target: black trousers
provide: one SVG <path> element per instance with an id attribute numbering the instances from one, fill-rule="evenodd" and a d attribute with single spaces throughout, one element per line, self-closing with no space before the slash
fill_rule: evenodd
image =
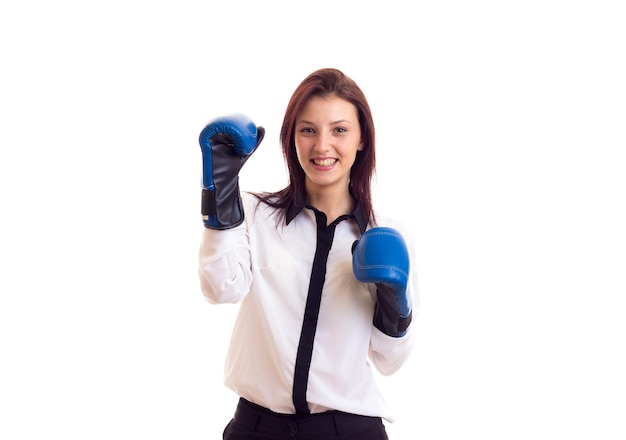
<path id="1" fill-rule="evenodd" d="M 223 440 L 385 440 L 389 440 L 381 417 L 370 417 L 335 411 L 301 416 L 297 415 L 278 414 L 241 398 L 238 404 L 233 418 L 224 430 Z"/>

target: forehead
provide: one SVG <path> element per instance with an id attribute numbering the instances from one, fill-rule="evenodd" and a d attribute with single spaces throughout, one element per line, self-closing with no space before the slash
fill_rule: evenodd
<path id="1" fill-rule="evenodd" d="M 298 121 L 303 120 L 314 122 L 318 121 L 337 120 L 358 121 L 357 108 L 352 103 L 335 95 L 325 96 L 320 96 L 316 95 L 309 98 L 302 109 L 297 119 Z"/>

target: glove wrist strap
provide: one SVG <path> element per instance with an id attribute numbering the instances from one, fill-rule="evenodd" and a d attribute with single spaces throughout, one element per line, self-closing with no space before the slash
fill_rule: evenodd
<path id="1" fill-rule="evenodd" d="M 238 186 L 235 190 L 231 191 L 228 197 L 220 199 L 214 190 L 203 188 L 202 191 L 201 212 L 204 226 L 208 228 L 221 230 L 233 228 L 241 224 L 244 219 L 243 206 Z"/>

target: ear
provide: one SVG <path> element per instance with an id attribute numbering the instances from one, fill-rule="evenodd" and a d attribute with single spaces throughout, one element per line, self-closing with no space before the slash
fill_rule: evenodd
<path id="1" fill-rule="evenodd" d="M 357 148 L 357 151 L 363 151 L 364 149 L 364 144 L 362 140 L 361 140 Z"/>

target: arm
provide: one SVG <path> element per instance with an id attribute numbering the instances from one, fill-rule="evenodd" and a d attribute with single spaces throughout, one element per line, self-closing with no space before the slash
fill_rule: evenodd
<path id="1" fill-rule="evenodd" d="M 245 211 L 238 184 L 238 176 L 242 167 L 264 138 L 264 127 L 256 127 L 252 121 L 241 114 L 213 119 L 202 131 L 199 138 L 202 155 L 202 202 L 201 209 L 204 226 L 199 258 L 199 275 L 202 292 L 210 303 L 237 302 L 245 296 L 251 284 L 250 257 L 246 230 L 244 221 Z"/>
<path id="2" fill-rule="evenodd" d="M 248 292 L 252 281 L 250 265 L 250 254 L 245 224 L 226 230 L 217 230 L 210 228 L 203 228 L 202 236 L 199 254 L 199 275 L 201 291 L 209 303 L 213 304 L 238 302 L 244 298 Z"/>
<path id="3" fill-rule="evenodd" d="M 394 337 L 400 337 L 404 336 L 412 320 L 412 300 L 407 290 L 410 266 L 408 250 L 401 234 L 396 229 L 385 227 L 378 227 L 367 230 L 353 246 L 353 270 L 356 278 L 363 283 L 375 283 L 377 296 L 374 318 L 374 326 L 387 335 Z"/>
<path id="4" fill-rule="evenodd" d="M 381 374 L 386 375 L 391 374 L 398 370 L 408 357 L 413 347 L 413 337 L 410 324 L 419 307 L 416 291 L 416 275 L 411 263 L 414 259 L 414 247 L 411 241 L 406 242 L 398 230 L 387 227 L 377 227 L 366 231 L 353 247 L 353 270 L 356 278 L 360 281 L 369 284 L 376 293 L 376 301 L 370 345 L 370 358 Z"/>

